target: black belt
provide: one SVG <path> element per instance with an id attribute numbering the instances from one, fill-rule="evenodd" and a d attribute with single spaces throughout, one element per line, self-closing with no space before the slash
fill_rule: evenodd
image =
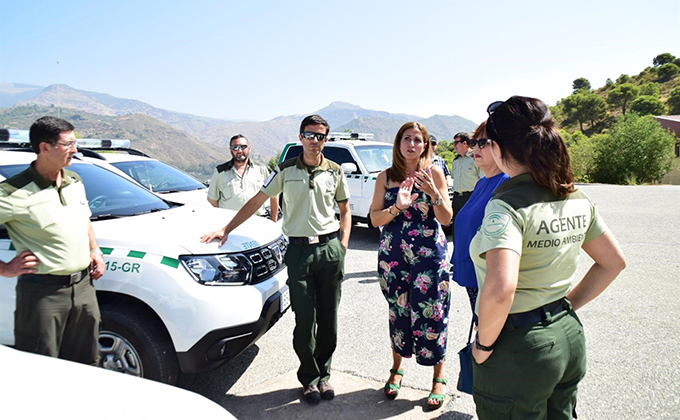
<path id="1" fill-rule="evenodd" d="M 329 242 L 329 241 L 338 237 L 338 231 L 323 235 L 316 236 L 294 237 L 289 237 L 289 243 L 297 245 L 308 245 L 324 243 Z"/>
<path id="2" fill-rule="evenodd" d="M 546 312 L 552 315 L 556 315 L 564 310 L 569 308 L 569 304 L 564 297 L 553 302 L 547 304 L 535 309 L 526 312 L 520 313 L 509 314 L 507 320 L 508 323 L 515 327 L 519 327 L 544 321 L 546 320 Z"/>
<path id="3" fill-rule="evenodd" d="M 466 194 L 470 194 L 473 192 L 471 191 L 458 192 L 454 191 L 453 194 L 455 195 L 462 196 Z"/>
<path id="4" fill-rule="evenodd" d="M 81 271 L 68 275 L 35 274 L 25 274 L 20 276 L 19 279 L 21 281 L 37 283 L 57 285 L 68 285 L 77 284 L 89 274 L 90 269 L 87 267 Z"/>

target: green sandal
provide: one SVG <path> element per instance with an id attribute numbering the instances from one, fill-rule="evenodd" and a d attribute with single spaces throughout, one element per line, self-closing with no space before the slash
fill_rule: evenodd
<path id="1" fill-rule="evenodd" d="M 436 410 L 441 408 L 446 397 L 446 394 L 438 394 L 430 393 L 428 399 L 428 406 L 430 410 Z M 446 385 L 447 383 L 447 379 L 441 378 L 433 378 L 433 383 L 440 383 Z M 436 400 L 438 404 L 430 404 L 429 400 Z"/>
<path id="2" fill-rule="evenodd" d="M 398 384 L 393 384 L 388 381 L 385 385 L 384 390 L 386 397 L 390 400 L 394 400 L 398 396 L 401 385 L 403 378 L 404 374 L 404 370 L 390 369 L 390 374 L 401 375 L 402 377 Z M 388 393 L 389 389 L 395 391 L 394 393 Z"/>

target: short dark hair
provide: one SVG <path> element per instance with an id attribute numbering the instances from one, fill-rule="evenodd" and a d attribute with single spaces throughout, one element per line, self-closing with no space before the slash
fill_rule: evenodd
<path id="1" fill-rule="evenodd" d="M 466 143 L 469 142 L 470 138 L 469 134 L 465 132 L 460 132 L 454 135 L 454 140 L 459 139 L 461 141 Z"/>
<path id="2" fill-rule="evenodd" d="M 315 125 L 319 124 L 326 127 L 326 134 L 328 134 L 330 130 L 330 127 L 328 123 L 324 118 L 317 114 L 313 114 L 306 117 L 302 120 L 300 127 L 300 135 L 304 132 L 306 127 L 309 125 Z"/>
<path id="3" fill-rule="evenodd" d="M 33 123 L 30 128 L 29 137 L 32 149 L 37 155 L 40 151 L 40 143 L 46 142 L 47 143 L 53 144 L 57 142 L 61 133 L 66 132 L 74 131 L 75 127 L 70 123 L 63 119 L 51 116 L 44 116 Z"/>
<path id="4" fill-rule="evenodd" d="M 430 135 L 429 139 L 431 144 L 434 145 L 436 145 L 438 141 L 437 140 L 435 136 L 434 135 Z"/>
<path id="5" fill-rule="evenodd" d="M 243 135 L 241 134 L 236 134 L 230 138 L 230 142 L 229 143 L 231 147 L 232 142 L 237 139 L 241 138 L 245 139 L 249 144 L 249 140 Z"/>

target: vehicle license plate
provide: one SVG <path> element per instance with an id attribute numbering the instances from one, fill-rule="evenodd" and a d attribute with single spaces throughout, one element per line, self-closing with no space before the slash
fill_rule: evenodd
<path id="1" fill-rule="evenodd" d="M 280 312 L 283 313 L 290 305 L 290 294 L 288 286 L 285 286 L 285 290 L 282 293 L 280 300 Z"/>

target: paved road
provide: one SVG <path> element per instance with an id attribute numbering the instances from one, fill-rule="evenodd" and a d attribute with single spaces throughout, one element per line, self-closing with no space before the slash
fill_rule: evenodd
<path id="1" fill-rule="evenodd" d="M 583 419 L 680 419 L 680 304 L 680 186 L 618 186 L 588 185 L 581 187 L 597 204 L 603 217 L 620 242 L 628 261 L 628 268 L 602 296 L 579 312 L 585 325 L 588 342 L 588 374 L 581 385 L 578 407 L 579 417 Z M 312 408 L 301 402 L 295 375 L 297 361 L 291 343 L 294 316 L 289 312 L 255 345 L 218 371 L 206 374 L 181 376 L 179 385 L 204 395 L 220 404 L 241 419 L 337 418 L 462 419 L 476 418 L 471 396 L 455 392 L 455 381 L 458 375 L 457 352 L 465 342 L 470 316 L 467 298 L 462 288 L 455 288 L 450 316 L 449 362 L 445 371 L 453 383 L 449 387 L 450 398 L 440 412 L 428 413 L 424 407 L 433 371 L 410 360 L 406 363 L 405 390 L 396 401 L 386 402 L 380 392 L 391 364 L 386 306 L 377 283 L 376 265 L 378 233 L 360 225 L 353 228 L 347 260 L 340 315 L 340 339 L 333 365 L 335 372 L 333 379 L 339 397 Z M 581 258 L 579 273 L 584 273 L 590 262 L 585 253 Z"/>

